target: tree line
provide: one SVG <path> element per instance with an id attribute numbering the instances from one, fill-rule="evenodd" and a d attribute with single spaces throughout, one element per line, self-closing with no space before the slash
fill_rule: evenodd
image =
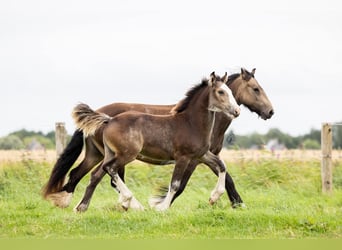
<path id="1" fill-rule="evenodd" d="M 259 149 L 267 147 L 270 149 L 281 149 L 285 148 L 290 149 L 320 149 L 321 141 L 321 131 L 316 129 L 312 129 L 306 134 L 298 136 L 292 136 L 276 128 L 272 128 L 266 134 L 254 133 L 246 135 L 236 135 L 233 130 L 227 132 L 224 139 L 224 147 L 231 149 L 242 149 L 259 148 Z M 29 150 L 40 149 L 55 149 L 55 131 L 52 131 L 45 134 L 41 132 L 30 131 L 23 129 L 11 133 L 6 136 L 0 138 L 0 150 L 16 150 L 25 149 Z M 342 126 L 333 126 L 333 147 L 337 149 L 342 149 Z"/>
<path id="2" fill-rule="evenodd" d="M 0 138 L 0 150 L 12 150 L 29 149 L 27 150 L 34 149 L 55 149 L 55 130 L 45 134 L 41 132 L 29 131 L 23 129 L 11 133 L 6 136 Z"/>
<path id="3" fill-rule="evenodd" d="M 253 133 L 246 135 L 237 135 L 232 131 L 228 132 L 225 136 L 224 142 L 224 146 L 231 149 L 242 148 L 244 149 L 257 148 L 261 149 L 262 148 L 268 147 L 268 149 L 272 149 L 272 147 L 277 147 L 280 149 L 284 148 L 289 149 L 321 149 L 321 130 L 312 129 L 307 133 L 303 135 L 297 136 L 292 136 L 276 128 L 271 128 L 267 133 L 263 134 L 257 133 Z M 333 148 L 338 149 L 342 149 L 342 126 L 335 125 L 332 130 L 333 134 Z"/>

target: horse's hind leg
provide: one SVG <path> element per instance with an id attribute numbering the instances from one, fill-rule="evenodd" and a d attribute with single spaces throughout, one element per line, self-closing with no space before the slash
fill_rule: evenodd
<path id="1" fill-rule="evenodd" d="M 102 168 L 102 164 L 98 166 L 97 166 L 95 170 L 91 173 L 91 177 L 90 182 L 86 189 L 86 190 L 82 199 L 74 209 L 75 212 L 84 212 L 88 209 L 90 202 L 90 201 L 95 190 L 95 189 L 100 181 L 101 181 L 105 174 L 105 172 Z"/>
<path id="2" fill-rule="evenodd" d="M 54 194 L 50 196 L 51 201 L 57 206 L 63 208 L 68 207 L 71 201 L 72 195 L 77 185 L 82 178 L 97 164 L 103 159 L 103 155 L 88 138 L 86 142 L 86 150 L 85 157 L 81 163 L 75 168 L 70 172 L 68 181 L 63 187 L 61 192 Z"/>
<path id="3" fill-rule="evenodd" d="M 119 202 L 126 211 L 129 207 L 136 210 L 144 210 L 144 208 L 133 195 L 126 185 L 122 179 L 120 175 L 124 173 L 124 168 L 127 163 L 136 158 L 134 157 L 129 157 L 128 159 L 121 157 L 116 156 L 107 149 L 106 150 L 106 161 L 101 167 L 111 176 L 112 180 L 111 179 L 112 184 L 116 189 L 119 193 Z M 112 158 L 109 161 L 108 158 Z M 107 156 L 110 155 L 110 157 Z"/>

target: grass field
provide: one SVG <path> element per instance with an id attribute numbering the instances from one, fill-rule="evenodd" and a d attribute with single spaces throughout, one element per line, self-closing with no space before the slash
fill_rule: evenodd
<path id="1" fill-rule="evenodd" d="M 67 239 L 232 239 L 237 239 L 333 238 L 342 238 L 342 160 L 334 161 L 334 190 L 332 195 L 321 194 L 320 160 L 298 160 L 270 158 L 250 159 L 237 159 L 227 162 L 228 170 L 232 175 L 240 194 L 247 205 L 247 209 L 231 209 L 226 193 L 216 205 L 210 207 L 208 200 L 211 191 L 216 184 L 217 178 L 204 166 L 199 166 L 193 175 L 186 189 L 169 210 L 161 213 L 148 208 L 148 199 L 158 187 L 167 185 L 172 172 L 172 166 L 152 166 L 136 162 L 127 166 L 126 181 L 135 196 L 146 208 L 144 212 L 129 211 L 125 212 L 117 204 L 118 195 L 110 186 L 107 176 L 97 188 L 88 211 L 82 214 L 76 214 L 72 210 L 82 196 L 89 179 L 85 177 L 77 188 L 71 206 L 65 209 L 55 208 L 39 196 L 41 188 L 48 178 L 53 163 L 49 160 L 34 160 L 29 157 L 22 157 L 16 161 L 0 161 L 0 238 Z"/>

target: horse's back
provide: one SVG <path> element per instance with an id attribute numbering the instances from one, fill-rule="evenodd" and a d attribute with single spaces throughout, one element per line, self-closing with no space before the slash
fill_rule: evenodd
<path id="1" fill-rule="evenodd" d="M 148 104 L 128 103 L 113 103 L 102 107 L 97 110 L 97 112 L 104 113 L 112 117 L 122 113 L 130 111 L 134 111 L 158 115 L 165 115 L 170 114 L 170 110 L 175 106 L 173 105 L 156 105 Z"/>

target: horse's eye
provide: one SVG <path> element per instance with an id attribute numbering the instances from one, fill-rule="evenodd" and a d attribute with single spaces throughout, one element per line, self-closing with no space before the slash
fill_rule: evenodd
<path id="1" fill-rule="evenodd" d="M 256 87 L 254 88 L 253 89 L 255 93 L 259 93 L 260 92 L 259 88 Z"/>
<path id="2" fill-rule="evenodd" d="M 219 89 L 218 94 L 223 95 L 224 95 L 224 91 L 222 90 L 220 90 Z"/>

